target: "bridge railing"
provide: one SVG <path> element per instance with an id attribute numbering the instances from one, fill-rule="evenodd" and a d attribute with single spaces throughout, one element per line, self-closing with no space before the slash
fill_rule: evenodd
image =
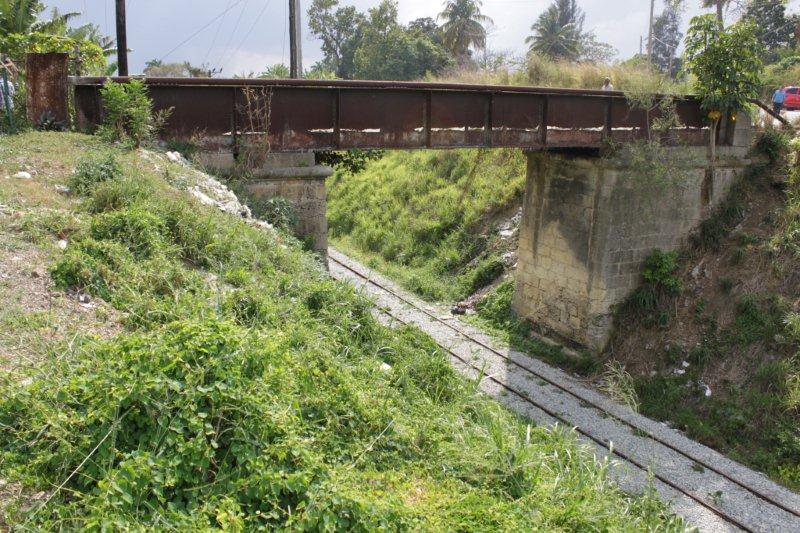
<path id="1" fill-rule="evenodd" d="M 210 144 L 235 145 L 255 136 L 266 141 L 272 151 L 296 151 L 362 148 L 405 149 L 415 148 L 514 147 L 535 150 L 562 148 L 599 148 L 607 141 L 624 142 L 654 135 L 653 124 L 662 114 L 657 108 L 649 112 L 632 106 L 621 92 L 505 86 L 485 86 L 433 83 L 308 80 L 279 80 L 192 78 L 149 78 L 145 80 L 156 109 L 173 109 L 163 133 L 163 137 L 181 139 L 203 139 Z M 691 97 L 679 97 L 675 101 L 679 125 L 671 129 L 665 137 L 668 142 L 695 145 L 707 145 L 709 130 L 697 100 Z M 78 127 L 90 129 L 103 121 L 103 108 L 99 91 L 106 78 L 73 78 Z M 124 83 L 128 78 L 111 78 Z"/>

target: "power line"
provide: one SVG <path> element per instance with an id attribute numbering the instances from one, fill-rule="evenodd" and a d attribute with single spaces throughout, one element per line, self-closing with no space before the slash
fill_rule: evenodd
<path id="1" fill-rule="evenodd" d="M 187 38 L 161 57 L 160 60 L 162 61 L 175 51 L 191 40 L 214 23 L 217 20 L 222 17 L 231 10 L 246 0 L 238 0 L 232 5 L 216 16 L 210 20 L 210 21 L 200 28 Z"/>
<path id="2" fill-rule="evenodd" d="M 247 6 L 249 0 L 244 0 L 244 4 L 240 12 L 233 29 L 230 34 L 222 53 L 219 57 L 216 66 L 220 68 L 224 68 L 223 64 L 222 64 L 225 57 L 235 34 L 238 28 L 243 16 Z"/>
<path id="3" fill-rule="evenodd" d="M 221 29 L 224 23 L 225 16 L 223 15 L 217 28 L 211 43 L 205 55 L 201 64 L 205 64 L 209 56 L 211 51 L 216 43 L 218 37 Z M 228 0 L 227 7 L 230 9 L 232 0 Z"/>
<path id="4" fill-rule="evenodd" d="M 249 29 L 245 34 L 244 38 L 240 42 L 238 46 L 232 52 L 230 58 L 234 57 L 239 50 L 244 44 L 249 36 L 255 28 L 269 5 L 271 0 L 266 0 L 261 10 L 258 14 L 253 23 Z"/>

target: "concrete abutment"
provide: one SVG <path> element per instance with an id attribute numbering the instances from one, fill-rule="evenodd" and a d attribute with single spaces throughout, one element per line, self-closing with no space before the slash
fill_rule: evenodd
<path id="1" fill-rule="evenodd" d="M 284 198 L 290 203 L 296 216 L 295 233 L 299 238 L 309 240 L 312 249 L 325 259 L 327 255 L 327 198 L 325 180 L 334 172 L 330 167 L 315 165 L 315 157 L 313 151 L 303 153 L 275 153 L 259 155 L 257 162 L 252 157 L 246 168 L 247 178 L 243 186 L 247 195 L 254 199 L 263 200 L 274 198 Z M 198 163 L 223 173 L 235 175 L 244 173 L 231 152 L 208 152 L 197 155 Z"/>
<path id="2" fill-rule="evenodd" d="M 611 334 L 614 307 L 626 299 L 640 284 L 642 265 L 655 248 L 670 252 L 684 244 L 689 235 L 725 197 L 748 162 L 746 158 L 750 142 L 749 122 L 738 126 L 733 145 L 720 147 L 715 172 L 710 171 L 706 148 L 667 148 L 667 161 L 677 163 L 670 180 L 659 182 L 654 176 L 641 176 L 641 170 L 598 157 L 528 151 L 527 177 L 519 246 L 513 309 L 520 317 L 532 322 L 548 333 L 596 351 L 604 348 Z"/>

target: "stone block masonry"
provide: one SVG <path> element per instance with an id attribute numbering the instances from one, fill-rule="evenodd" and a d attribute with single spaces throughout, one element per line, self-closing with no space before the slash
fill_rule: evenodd
<path id="1" fill-rule="evenodd" d="M 315 165 L 314 153 L 300 153 L 260 154 L 258 167 L 247 169 L 247 177 L 244 187 L 247 195 L 257 199 L 284 198 L 290 202 L 295 211 L 297 221 L 294 230 L 296 235 L 301 238 L 310 239 L 313 250 L 323 257 L 327 256 L 327 200 L 325 180 L 333 173 L 330 167 Z M 198 159 L 201 164 L 227 174 L 238 174 L 242 170 L 236 166 L 233 156 L 222 152 L 201 153 Z"/>
<path id="2" fill-rule="evenodd" d="M 656 183 L 637 176 L 634 170 L 598 157 L 529 152 L 527 178 L 519 246 L 519 257 L 513 306 L 516 313 L 561 338 L 595 350 L 603 349 L 611 333 L 613 307 L 625 299 L 640 284 L 642 264 L 654 249 L 675 250 L 726 195 L 745 165 L 746 146 L 730 146 L 723 149 L 715 172 L 711 176 L 705 148 L 671 148 L 680 165 L 679 178 L 668 183 Z"/>

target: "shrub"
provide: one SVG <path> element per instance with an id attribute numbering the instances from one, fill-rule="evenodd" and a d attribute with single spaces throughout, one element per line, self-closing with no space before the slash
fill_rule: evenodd
<path id="1" fill-rule="evenodd" d="M 680 278 L 674 274 L 679 268 L 677 252 L 666 252 L 656 249 L 647 258 L 644 263 L 643 274 L 643 278 L 646 284 L 653 286 L 667 294 L 674 296 L 680 294 L 682 287 L 682 282 Z"/>
<path id="2" fill-rule="evenodd" d="M 74 172 L 68 180 L 68 184 L 71 190 L 77 194 L 82 195 L 87 195 L 96 187 L 100 184 L 106 182 L 120 179 L 123 174 L 122 168 L 114 155 L 109 153 L 104 156 L 83 158 L 79 161 Z"/>
<path id="3" fill-rule="evenodd" d="M 659 301 L 664 298 L 679 295 L 683 287 L 682 280 L 674 274 L 679 268 L 677 252 L 664 252 L 656 248 L 645 260 L 642 275 L 643 283 L 631 296 L 624 307 L 632 307 L 637 311 L 652 311 L 658 308 Z M 663 316 L 658 321 L 663 322 Z"/>
<path id="4" fill-rule="evenodd" d="M 152 213 L 140 208 L 135 208 L 118 211 L 103 213 L 94 217 L 91 224 L 91 234 L 94 239 L 101 240 L 114 240 L 126 246 L 135 256 L 148 257 L 167 250 L 165 238 L 166 228 L 162 220 Z"/>
<path id="5" fill-rule="evenodd" d="M 789 139 L 786 134 L 773 128 L 768 128 L 757 137 L 755 144 L 755 150 L 767 157 L 768 161 L 773 164 L 780 160 L 787 152 L 789 145 Z"/>
<path id="6" fill-rule="evenodd" d="M 147 88 L 142 80 L 135 79 L 125 83 L 118 83 L 108 80 L 100 91 L 104 108 L 104 122 L 99 131 L 100 135 L 108 140 L 118 141 L 132 144 L 136 148 L 140 147 L 142 143 L 151 139 L 169 117 L 171 110 L 154 113 L 152 107 L 152 100 L 149 98 Z"/>
<path id="7" fill-rule="evenodd" d="M 316 152 L 316 163 L 323 165 L 327 165 L 352 174 L 358 173 L 364 170 L 370 161 L 379 159 L 383 156 L 384 150 L 364 149 L 354 149 L 345 151 L 324 151 Z"/>
<path id="8" fill-rule="evenodd" d="M 87 209 L 93 213 L 99 213 L 117 210 L 129 207 L 138 201 L 142 200 L 147 197 L 148 187 L 139 180 L 128 179 L 125 178 L 121 179 L 109 181 L 98 184 L 91 192 L 87 205 Z"/>
<path id="9" fill-rule="evenodd" d="M 117 243 L 86 238 L 70 246 L 65 253 L 51 268 L 50 273 L 56 287 L 63 289 L 86 290 L 95 295 L 106 299 L 110 298 L 112 287 L 120 277 L 124 275 L 124 270 L 130 259 L 130 254 L 124 247 Z"/>

